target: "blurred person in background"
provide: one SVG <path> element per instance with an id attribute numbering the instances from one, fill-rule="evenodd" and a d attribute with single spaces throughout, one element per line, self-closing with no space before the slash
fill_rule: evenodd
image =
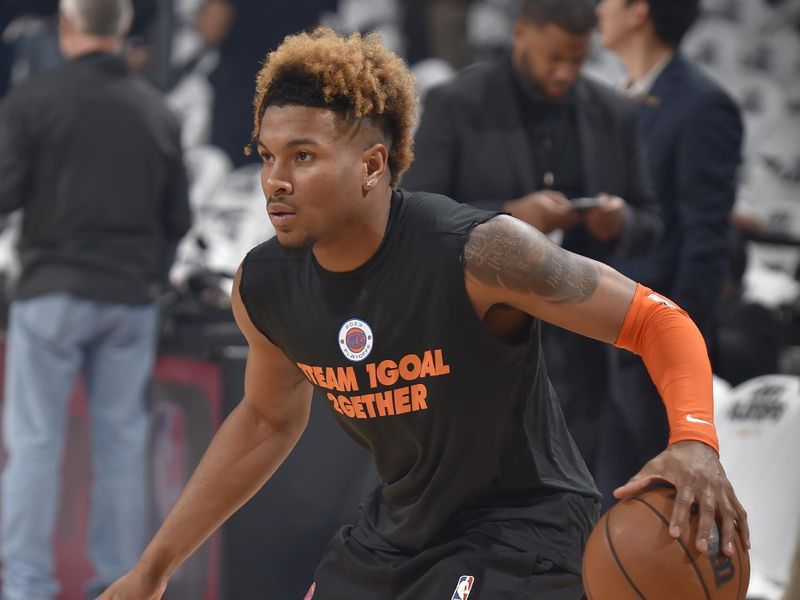
<path id="1" fill-rule="evenodd" d="M 400 0 L 402 19 L 407 43 L 406 58 L 410 65 L 431 57 L 442 59 L 457 70 L 472 62 L 472 54 L 467 34 L 467 17 L 470 6 L 475 0 Z"/>
<path id="2" fill-rule="evenodd" d="M 305 0 L 298 2 L 282 2 L 279 7 L 274 3 L 261 0 L 206 0 L 198 14 L 196 27 L 202 38 L 219 52 L 219 63 L 209 78 L 214 92 L 211 120 L 211 143 L 225 151 L 235 166 L 257 161 L 257 155 L 245 155 L 243 150 L 250 138 L 251 116 L 242 110 L 252 99 L 253 82 L 265 55 L 282 41 L 286 35 L 311 28 L 317 24 L 322 13 L 326 11 L 335 11 L 339 0 Z"/>
<path id="3" fill-rule="evenodd" d="M 49 73 L 33 77 L 15 87 L 0 106 L 0 213 L 22 209 L 23 218 L 18 250 L 22 268 L 10 309 L 6 356 L 3 432 L 8 457 L 2 479 L 2 600 L 53 600 L 60 589 L 54 577 L 52 537 L 59 499 L 59 476 L 70 396 L 78 373 L 85 377 L 91 428 L 93 476 L 89 533 L 89 557 L 97 576 L 86 587 L 91 599 L 134 563 L 143 546 L 148 527 L 146 518 L 148 422 L 146 391 L 156 349 L 158 313 L 153 299 L 166 275 L 177 243 L 191 224 L 178 124 L 154 88 L 128 73 L 127 64 L 118 53 L 133 16 L 130 0 L 62 0 L 60 6 L 60 45 L 67 62 Z"/>
<path id="4" fill-rule="evenodd" d="M 59 45 L 58 24 L 59 0 L 4 0 L 0 5 L 0 34 L 10 23 L 12 31 L 6 31 L 4 37 L 0 42 L 0 92 L 4 81 L 7 86 L 43 71 L 60 66 L 64 61 Z M 132 0 L 135 13 L 134 20 L 129 29 L 126 40 L 125 54 L 130 66 L 138 72 L 143 71 L 148 64 L 153 50 L 149 32 L 158 14 L 158 0 Z M 7 79 L 2 79 L 4 62 L 8 66 Z M 17 23 L 27 21 L 18 28 Z"/>
<path id="5" fill-rule="evenodd" d="M 13 14 L 10 7 L 4 3 L 0 3 L 0 98 L 4 97 L 8 89 L 13 59 L 13 49 L 12 45 L 6 42 L 3 36 L 4 31 L 12 19 Z"/>
<path id="6" fill-rule="evenodd" d="M 721 293 L 727 267 L 730 232 L 730 216 L 737 190 L 737 171 L 741 161 L 743 129 L 739 108 L 724 90 L 681 54 L 680 42 L 700 13 L 699 0 L 602 0 L 597 9 L 603 45 L 619 55 L 629 76 L 624 91 L 638 101 L 649 168 L 664 221 L 664 235 L 654 250 L 613 264 L 622 272 L 670 298 L 687 311 L 706 337 Z M 641 360 L 628 353 L 619 353 L 619 390 L 609 415 L 598 483 L 605 495 L 632 476 L 641 465 L 655 456 L 668 438 L 667 414 Z"/>
<path id="7" fill-rule="evenodd" d="M 440 193 L 484 209 L 506 211 L 548 234 L 563 229 L 563 248 L 603 262 L 644 253 L 652 247 L 660 231 L 660 220 L 642 156 L 636 105 L 610 88 L 580 75 L 596 20 L 593 0 L 525 0 L 514 26 L 512 55 L 464 70 L 456 79 L 429 91 L 416 137 L 416 159 L 403 181 L 406 188 Z M 604 344 L 548 325 L 543 328 L 543 344 L 549 375 L 561 402 L 571 432 L 590 470 L 594 474 L 600 431 L 598 425 L 611 399 L 610 349 Z M 595 207 L 576 209 L 570 199 L 594 196 Z"/>
<path id="8" fill-rule="evenodd" d="M 55 12 L 57 5 L 57 0 L 30 0 L 26 2 L 22 0 L 3 0 L 0 4 L 0 99 L 6 94 L 11 84 L 15 53 L 15 43 L 7 29 L 18 17 L 34 15 L 39 16 L 48 16 Z"/>
<path id="9" fill-rule="evenodd" d="M 30 73 L 48 69 L 58 65 L 63 61 L 58 48 L 56 17 L 58 10 L 58 0 L 3 0 L 0 4 L 0 76 L 0 89 L 4 86 L 6 93 L 14 80 L 26 77 Z M 18 63 L 20 54 L 24 56 L 24 66 L 15 66 L 15 58 Z M 24 25 L 17 27 L 21 21 L 25 21 Z"/>

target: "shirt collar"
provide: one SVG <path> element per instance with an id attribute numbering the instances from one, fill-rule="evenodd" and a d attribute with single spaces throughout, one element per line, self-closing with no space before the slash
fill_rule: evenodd
<path id="1" fill-rule="evenodd" d="M 128 73 L 128 64 L 124 57 L 117 53 L 106 52 L 100 51 L 96 51 L 81 55 L 73 59 L 74 63 L 91 65 L 95 68 L 101 69 L 116 73 Z"/>
<path id="2" fill-rule="evenodd" d="M 630 97 L 638 99 L 643 99 L 649 94 L 652 87 L 671 59 L 672 55 L 665 57 L 653 66 L 639 81 L 632 83 L 629 79 L 621 83 L 619 90 Z"/>

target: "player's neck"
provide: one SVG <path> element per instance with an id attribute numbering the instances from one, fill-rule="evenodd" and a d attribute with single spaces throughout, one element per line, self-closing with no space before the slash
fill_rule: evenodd
<path id="1" fill-rule="evenodd" d="M 391 204 L 392 190 L 387 184 L 385 189 L 369 192 L 375 197 L 367 204 L 368 208 L 363 214 L 363 218 L 351 221 L 349 225 L 337 232 L 336 236 L 331 239 L 318 241 L 313 248 L 313 252 L 318 264 L 327 271 L 336 272 L 347 272 L 355 270 L 362 266 L 377 252 L 387 232 Z"/>

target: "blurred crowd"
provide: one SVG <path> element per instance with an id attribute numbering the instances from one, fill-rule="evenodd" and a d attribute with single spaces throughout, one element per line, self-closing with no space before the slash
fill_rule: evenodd
<path id="1" fill-rule="evenodd" d="M 466 166 L 465 191 L 446 179 L 446 163 L 464 159 L 445 155 L 453 140 L 445 139 L 445 122 L 457 112 L 450 103 L 459 101 L 458 80 L 479 82 L 475 63 L 488 64 L 510 55 L 524 33 L 516 29 L 517 0 L 312 0 L 278 3 L 261 0 L 133 0 L 135 16 L 125 42 L 124 56 L 131 70 L 148 79 L 160 92 L 181 125 L 180 141 L 188 176 L 188 196 L 194 221 L 178 247 L 169 278 L 172 289 L 166 310 L 190 303 L 195 309 L 226 310 L 234 270 L 248 250 L 273 234 L 264 212 L 257 154 L 244 152 L 252 137 L 251 103 L 255 75 L 266 53 L 291 33 L 323 24 L 339 32 L 380 33 L 384 44 L 406 59 L 416 77 L 419 99 L 418 155 L 425 158 L 409 172 L 408 185 L 482 206 L 479 178 L 496 192 L 487 206 L 517 215 L 523 204 L 507 204 L 535 192 L 542 195 L 527 200 L 529 220 L 560 244 L 645 279 L 632 262 L 661 231 L 661 225 L 647 219 L 658 210 L 659 181 L 654 192 L 630 170 L 626 180 L 602 179 L 617 169 L 607 142 L 598 137 L 606 163 L 583 169 L 597 189 L 556 159 L 546 170 L 538 147 L 538 179 L 519 191 L 498 192 L 501 186 Z M 722 87 L 739 108 L 743 124 L 741 141 L 737 136 L 729 180 L 730 204 L 724 211 L 725 265 L 711 276 L 720 278 L 710 308 L 693 309 L 693 294 L 664 289 L 699 321 L 708 342 L 715 376 L 731 387 L 766 374 L 800 375 L 800 0 L 704 0 L 700 17 L 680 43 L 682 54 Z M 0 11 L 0 99 L 27 78 L 63 64 L 58 42 L 58 0 L 1 0 Z M 544 334 L 548 365 L 569 419 L 571 409 L 589 416 L 572 431 L 590 464 L 602 453 L 599 440 L 589 439 L 598 417 L 571 395 L 594 401 L 601 390 L 613 391 L 605 367 L 619 366 L 615 357 L 554 333 Z M 591 22 L 587 31 L 588 53 L 576 62 L 587 90 L 616 90 L 634 96 L 624 54 L 602 37 Z M 532 208 L 602 194 L 609 194 L 609 213 L 617 211 L 619 222 L 587 223 L 582 239 L 569 218 L 555 219 L 559 209 L 550 207 L 546 222 L 539 223 Z M 6 215 L 0 238 L 0 269 L 8 286 L 20 271 L 15 249 L 20 229 L 19 214 Z M 604 367 L 601 380 L 586 371 L 585 390 L 575 386 L 571 357 L 557 357 L 558 348 L 601 357 L 587 361 Z M 538 116 L 525 115 L 532 141 L 545 147 L 554 137 Z M 633 125 L 629 148 L 619 131 L 613 131 L 612 142 L 625 158 L 639 152 L 638 125 Z M 569 123 L 569 114 L 549 98 L 534 98 L 542 112 Z M 575 123 L 554 134 L 557 142 L 584 134 Z M 725 162 L 719 154 L 692 157 L 709 165 Z M 568 159 L 591 164 L 595 157 L 562 155 Z M 650 158 L 658 154 L 658 142 L 648 138 Z M 641 102 L 660 102 L 646 89 Z M 553 185 L 554 173 L 567 184 Z"/>

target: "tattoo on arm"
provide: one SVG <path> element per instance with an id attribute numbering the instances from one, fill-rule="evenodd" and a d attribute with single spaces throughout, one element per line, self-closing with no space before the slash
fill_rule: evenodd
<path id="1" fill-rule="evenodd" d="M 464 259 L 466 270 L 480 281 L 492 286 L 501 287 L 517 292 L 529 292 L 537 295 L 552 303 L 580 303 L 590 298 L 597 288 L 599 275 L 593 263 L 570 253 L 530 233 L 525 227 L 492 220 L 473 229 L 464 248 Z"/>

